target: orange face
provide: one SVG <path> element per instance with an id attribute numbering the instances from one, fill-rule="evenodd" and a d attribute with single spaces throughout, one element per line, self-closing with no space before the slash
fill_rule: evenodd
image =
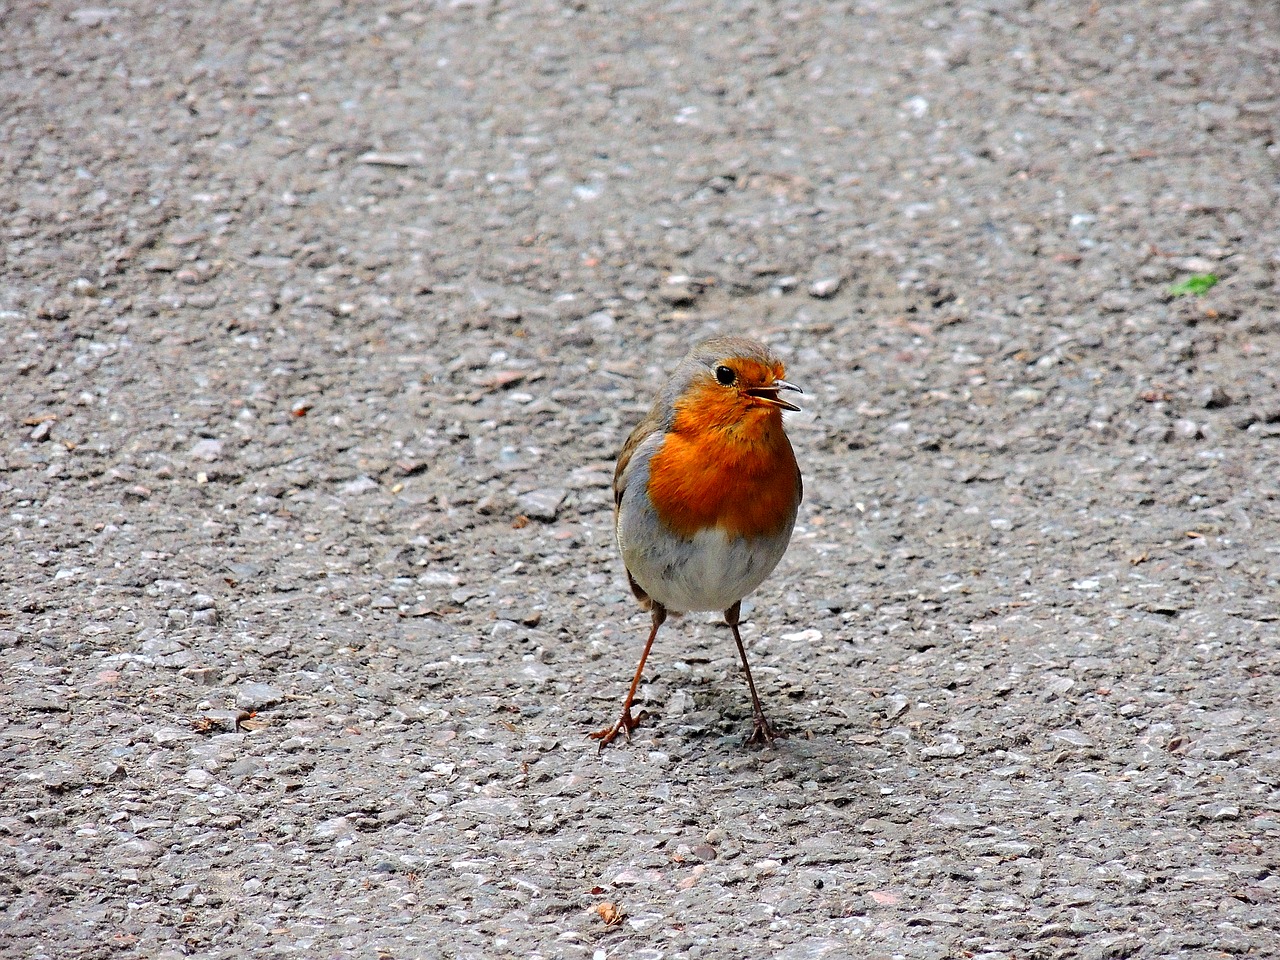
<path id="1" fill-rule="evenodd" d="M 675 432 L 698 432 L 717 429 L 728 431 L 748 442 L 771 429 L 781 429 L 781 409 L 798 410 L 796 406 L 780 398 L 778 383 L 784 384 L 785 366 L 776 360 L 771 366 L 754 358 L 735 358 L 721 360 L 706 376 L 698 376 L 676 403 Z"/>

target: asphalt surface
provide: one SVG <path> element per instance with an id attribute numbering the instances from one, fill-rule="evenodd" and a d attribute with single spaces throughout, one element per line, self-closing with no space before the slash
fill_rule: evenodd
<path id="1" fill-rule="evenodd" d="M 1215 957 L 1280 955 L 1280 143 L 1280 9 L 1252 2 L 854 2 L 845 4 L 124 3 L 0 7 L 0 400 L 0 955 L 27 958 Z M 789 555 L 748 605 L 744 633 L 765 707 L 789 736 L 774 749 L 744 749 L 750 703 L 727 629 L 698 614 L 665 626 L 640 693 L 648 717 L 631 744 L 598 752 L 585 733 L 613 720 L 646 632 L 610 540 L 612 459 L 667 373 L 698 338 L 740 332 L 767 340 L 807 395 L 789 425 L 807 493 Z"/>

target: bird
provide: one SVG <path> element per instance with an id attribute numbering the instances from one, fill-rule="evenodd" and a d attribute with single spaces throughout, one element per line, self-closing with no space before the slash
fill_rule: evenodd
<path id="1" fill-rule="evenodd" d="M 619 455 L 613 479 L 615 535 L 632 593 L 651 617 L 650 631 L 617 722 L 591 734 L 601 750 L 622 734 L 628 742 L 639 722 L 630 711 L 652 646 L 668 615 L 700 611 L 722 612 L 736 644 L 752 701 L 753 727 L 743 745 L 772 745 L 779 734 L 768 722 L 758 696 L 739 629 L 741 602 L 773 571 L 787 549 L 803 495 L 802 476 L 782 421 L 782 412 L 801 409 L 781 394 L 804 392 L 785 378 L 785 366 L 763 343 L 747 337 L 721 336 L 700 342 L 688 352 L 658 394 L 649 412 L 630 434 Z"/>

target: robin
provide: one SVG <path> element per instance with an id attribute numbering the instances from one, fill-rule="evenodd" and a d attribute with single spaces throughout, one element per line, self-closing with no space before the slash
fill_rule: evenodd
<path id="1" fill-rule="evenodd" d="M 650 412 L 631 433 L 618 458 L 614 476 L 615 532 L 633 594 L 652 615 L 651 628 L 617 723 L 591 734 L 604 747 L 622 733 L 628 741 L 638 722 L 630 711 L 651 646 L 668 615 L 694 611 L 722 611 L 737 646 L 752 700 L 754 722 L 747 744 L 772 744 L 776 734 L 764 716 L 738 627 L 741 601 L 772 572 L 788 546 L 802 496 L 802 478 L 783 425 L 782 412 L 801 409 L 781 396 L 782 391 L 803 392 L 784 379 L 785 367 L 761 342 L 727 335 L 701 342 L 683 359 L 658 396 Z"/>

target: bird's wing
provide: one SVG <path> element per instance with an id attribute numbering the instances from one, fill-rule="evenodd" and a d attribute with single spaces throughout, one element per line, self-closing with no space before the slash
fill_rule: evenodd
<path id="1" fill-rule="evenodd" d="M 615 529 L 618 523 L 618 517 L 627 483 L 631 472 L 633 458 L 642 445 L 659 431 L 661 422 L 657 414 L 651 411 L 633 430 L 624 444 L 617 461 L 613 484 L 615 507 L 614 513 Z M 644 610 L 652 609 L 653 601 L 636 581 L 628 568 L 627 577 L 632 591 Z"/>
<path id="2" fill-rule="evenodd" d="M 613 471 L 613 527 L 617 530 L 618 522 L 618 512 L 622 507 L 622 495 L 627 490 L 627 480 L 631 478 L 632 459 L 646 441 L 662 428 L 662 421 L 655 412 L 650 411 L 649 415 L 640 421 L 622 446 L 622 451 L 618 456 L 618 464 Z M 641 609 L 653 609 L 653 600 L 627 569 L 627 581 L 640 604 Z"/>
<path id="3" fill-rule="evenodd" d="M 639 602 L 642 609 L 649 610 L 652 608 L 653 601 L 642 587 L 636 581 L 628 568 L 626 570 L 628 581 L 633 594 Z"/>
<path id="4" fill-rule="evenodd" d="M 617 461 L 613 483 L 613 489 L 615 505 L 615 512 L 621 504 L 633 456 L 642 444 L 659 429 L 659 420 L 651 413 L 635 427 L 624 444 Z"/>

